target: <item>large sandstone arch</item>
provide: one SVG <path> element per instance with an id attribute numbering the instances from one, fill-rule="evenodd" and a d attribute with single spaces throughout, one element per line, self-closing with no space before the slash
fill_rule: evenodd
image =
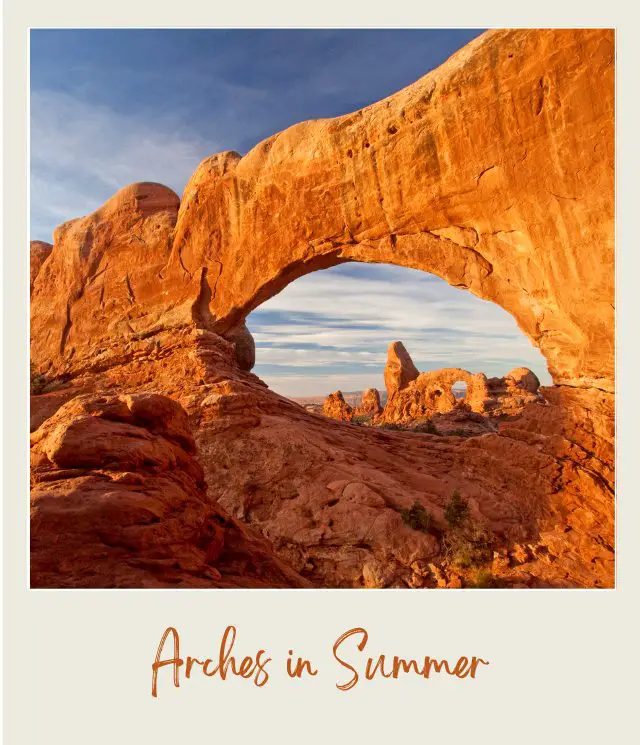
<path id="1" fill-rule="evenodd" d="M 156 184 L 137 184 L 123 189 L 94 214 L 59 227 L 54 238 L 54 248 L 34 283 L 33 357 L 40 366 L 68 369 L 97 348 L 108 354 L 116 341 L 145 339 L 160 328 L 195 322 L 223 335 L 235 337 L 248 313 L 300 275 L 346 261 L 381 262 L 426 270 L 505 308 L 544 355 L 555 383 L 613 391 L 613 80 L 614 32 L 600 30 L 490 31 L 462 49 L 441 67 L 388 99 L 341 118 L 301 123 L 264 141 L 245 156 L 225 152 L 204 160 L 191 178 L 181 201 L 171 190 Z M 51 297 L 51 282 L 65 290 Z"/>
<path id="2" fill-rule="evenodd" d="M 612 389 L 613 368 L 613 33 L 609 31 L 521 31 L 489 32 L 460 51 L 443 66 L 396 95 L 353 114 L 336 119 L 302 123 L 268 139 L 242 158 L 232 152 L 211 157 L 199 167 L 186 189 L 178 217 L 171 259 L 193 275 L 207 265 L 213 329 L 225 333 L 242 321 L 251 310 L 300 275 L 348 260 L 389 263 L 425 270 L 504 307 L 545 355 L 555 382 Z"/>

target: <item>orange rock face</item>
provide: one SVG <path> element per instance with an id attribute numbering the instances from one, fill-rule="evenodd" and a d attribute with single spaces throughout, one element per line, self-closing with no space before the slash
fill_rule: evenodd
<path id="1" fill-rule="evenodd" d="M 52 244 L 41 241 L 31 241 L 30 246 L 30 292 L 33 291 L 34 282 L 44 262 L 50 254 L 53 248 Z"/>
<path id="2" fill-rule="evenodd" d="M 338 390 L 328 395 L 323 405 L 323 412 L 325 416 L 342 421 L 351 421 L 354 414 L 352 407 L 348 404 L 346 402 L 341 391 Z"/>
<path id="3" fill-rule="evenodd" d="M 185 587 L 282 586 L 307 586 L 306 582 L 271 553 L 268 544 L 228 517 L 220 507 L 208 499 L 202 469 L 194 456 L 196 448 L 185 410 L 175 401 L 155 393 L 112 396 L 82 395 L 68 401 L 32 435 L 31 554 L 31 586 L 36 587 L 112 587 L 181 586 Z M 262 565 L 245 568 L 261 554 Z"/>
<path id="4" fill-rule="evenodd" d="M 613 327 L 614 36 L 609 30 L 519 30 L 489 31 L 425 77 L 390 98 L 343 117 L 299 124 L 262 142 L 245 156 L 223 152 L 202 162 L 181 197 L 159 184 L 139 183 L 124 188 L 91 215 L 60 225 L 47 260 L 34 259 L 31 354 L 36 369 L 50 382 L 32 401 L 34 480 L 32 582 L 43 586 L 118 586 L 188 584 L 361 586 L 450 586 L 471 580 L 463 573 L 450 574 L 443 562 L 444 509 L 454 489 L 467 497 L 474 520 L 491 531 L 497 541 L 495 570 L 506 584 L 592 587 L 613 585 L 614 339 Z M 527 371 L 512 371 L 505 379 L 477 381 L 481 393 L 519 403 L 494 433 L 467 438 L 336 424 L 276 395 L 249 372 L 256 351 L 244 323 L 249 312 L 303 274 L 347 261 L 384 262 L 428 271 L 505 308 L 546 357 L 555 386 L 540 389 L 544 403 L 533 402 L 535 383 Z M 129 409 L 129 397 L 151 391 L 172 397 L 186 409 L 198 456 L 183 429 L 168 430 Z M 398 356 L 398 367 L 384 384 L 397 396 L 432 384 Z M 432 516 L 432 530 L 413 529 L 403 517 L 416 500 Z M 223 509 L 224 553 L 220 554 L 220 532 L 200 526 Z M 107 397 L 104 404 L 71 401 L 77 394 Z M 117 484 L 123 472 L 139 475 L 143 484 Z M 169 563 L 135 567 L 135 556 Z M 206 503 L 199 460 L 209 489 Z"/>
<path id="5" fill-rule="evenodd" d="M 537 377 L 532 371 L 527 368 L 517 368 L 508 372 L 504 379 L 511 390 L 522 390 L 534 394 L 540 389 L 540 383 Z"/>
<path id="6" fill-rule="evenodd" d="M 214 564 L 225 580 L 237 586 L 299 586 L 301 576 L 316 586 L 359 587 L 361 586 L 437 587 L 435 575 L 424 568 L 430 562 L 448 577 L 435 534 L 415 531 L 405 524 L 400 514 L 417 500 L 433 517 L 435 529 L 447 531 L 444 508 L 456 488 L 469 500 L 475 519 L 495 532 L 497 549 L 507 552 L 501 571 L 493 574 L 508 586 L 516 584 L 536 587 L 610 586 L 613 580 L 613 397 L 603 392 L 596 395 L 562 386 L 542 389 L 546 403 L 531 405 L 496 431 L 479 439 L 357 427 L 313 414 L 271 391 L 252 374 L 243 372 L 235 362 L 233 344 L 207 331 L 169 331 L 160 335 L 161 343 L 122 357 L 118 365 L 98 367 L 32 398 L 33 427 L 50 427 L 62 414 L 61 405 L 94 390 L 120 396 L 119 391 L 163 390 L 186 408 L 213 511 L 224 510 L 235 535 L 244 530 L 243 559 L 235 558 L 233 579 L 226 580 L 219 561 Z M 77 578 L 94 562 L 91 553 L 67 561 L 69 575 L 48 577 L 48 584 L 83 582 Z M 258 578 L 246 574 L 248 566 L 272 566 L 277 557 L 279 573 Z M 43 537 L 42 547 L 63 562 L 67 549 L 50 538 Z M 520 564 L 510 557 L 517 544 L 531 546 L 529 560 Z M 95 564 L 92 583 L 116 581 L 103 567 Z M 165 587 L 164 578 L 147 572 L 143 582 Z M 179 582 L 182 570 L 176 569 L 172 581 Z M 215 581 L 183 577 L 184 582 Z"/>
<path id="7" fill-rule="evenodd" d="M 300 275 L 349 260 L 384 262 L 426 270 L 505 308 L 546 357 L 555 383 L 613 391 L 613 184 L 614 36 L 611 30 L 522 30 L 490 31 L 472 42 L 439 68 L 388 99 L 348 116 L 299 124 L 261 143 L 245 156 L 225 152 L 205 160 L 187 185 L 182 200 L 165 187 L 144 183 L 125 188 L 91 216 L 59 227 L 47 271 L 34 285 L 33 355 L 58 368 L 77 369 L 98 344 L 114 343 L 193 320 L 223 335 L 240 327 L 249 312 Z M 46 287 L 54 280 L 59 288 L 52 307 L 46 311 Z"/>
<path id="8" fill-rule="evenodd" d="M 379 391 L 374 388 L 369 388 L 363 392 L 360 402 L 354 413 L 357 416 L 371 417 L 374 418 L 378 416 L 382 413 L 382 409 Z"/>
<path id="9" fill-rule="evenodd" d="M 387 386 L 388 398 L 383 414 L 384 422 L 410 422 L 416 419 L 447 413 L 459 408 L 493 417 L 521 414 L 527 404 L 539 401 L 539 382 L 534 373 L 526 368 L 517 368 L 502 378 L 487 378 L 484 373 L 473 374 L 459 368 L 446 368 L 419 374 L 403 344 L 394 341 L 389 347 L 384 375 Z M 467 386 L 463 399 L 457 399 L 453 391 L 453 385 L 462 382 Z"/>
<path id="10" fill-rule="evenodd" d="M 389 344 L 387 355 L 387 362 L 384 371 L 384 378 L 385 386 L 387 391 L 388 399 L 392 398 L 398 391 L 407 387 L 407 385 L 418 377 L 419 372 L 401 341 L 396 341 Z"/>

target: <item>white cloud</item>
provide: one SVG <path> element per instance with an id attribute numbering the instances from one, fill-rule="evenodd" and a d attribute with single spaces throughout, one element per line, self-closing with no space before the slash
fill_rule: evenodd
<path id="1" fill-rule="evenodd" d="M 341 275 L 337 269 L 320 272 L 298 279 L 252 314 L 247 320 L 258 345 L 256 371 L 273 388 L 287 395 L 300 396 L 324 395 L 335 388 L 346 390 L 373 386 L 382 388 L 387 345 L 394 340 L 402 340 L 420 370 L 460 366 L 472 371 L 501 376 L 516 366 L 527 366 L 534 370 L 543 383 L 551 383 L 544 358 L 519 329 L 514 319 L 503 309 L 424 273 L 397 267 L 377 267 L 363 266 L 351 269 L 351 274 L 362 273 L 362 277 Z M 297 345 L 318 345 L 312 349 L 292 348 Z"/>
<path id="2" fill-rule="evenodd" d="M 204 157 L 223 148 L 213 141 L 205 142 L 174 117 L 154 112 L 153 116 L 133 115 L 116 112 L 105 106 L 91 105 L 63 92 L 35 90 L 31 95 L 31 198 L 33 217 L 32 238 L 47 240 L 56 225 L 94 210 L 120 188 L 135 181 L 153 181 L 162 183 L 181 193 L 190 175 Z"/>

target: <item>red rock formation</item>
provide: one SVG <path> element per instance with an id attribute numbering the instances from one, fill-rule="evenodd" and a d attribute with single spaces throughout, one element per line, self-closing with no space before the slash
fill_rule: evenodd
<path id="1" fill-rule="evenodd" d="M 492 378 L 487 381 L 489 398 L 485 402 L 485 410 L 493 417 L 506 417 L 521 414 L 525 406 L 531 403 L 543 402 L 540 392 L 540 385 L 537 376 L 527 368 L 517 368 L 509 373 L 503 378 Z"/>
<path id="2" fill-rule="evenodd" d="M 473 375 L 459 368 L 446 368 L 425 373 L 420 373 L 406 385 L 400 388 L 388 390 L 388 398 L 384 413 L 385 420 L 391 422 L 400 422 L 428 416 L 438 412 L 443 413 L 453 410 L 458 403 L 452 391 L 452 386 L 459 381 L 467 383 L 467 394 L 464 401 L 473 411 L 485 411 L 485 402 L 489 395 L 486 383 L 486 378 L 483 374 Z M 395 366 L 395 356 L 390 350 L 385 371 L 385 381 L 387 378 L 387 370 Z"/>
<path id="3" fill-rule="evenodd" d="M 341 421 L 351 421 L 354 414 L 352 407 L 345 402 L 342 391 L 338 390 L 328 395 L 323 404 L 323 412 L 326 417 L 332 418 Z"/>
<path id="4" fill-rule="evenodd" d="M 394 341 L 389 345 L 387 355 L 387 362 L 384 371 L 384 381 L 388 396 L 388 400 L 394 396 L 398 391 L 404 389 L 407 385 L 418 377 L 419 373 L 404 345 L 399 341 Z"/>
<path id="5" fill-rule="evenodd" d="M 409 423 L 414 420 L 440 414 L 444 414 L 462 406 L 468 411 L 499 417 L 521 413 L 526 405 L 538 401 L 539 382 L 535 374 L 526 368 L 513 369 L 505 378 L 493 378 L 488 380 L 484 373 L 473 374 L 459 368 L 446 368 L 419 374 L 401 342 L 394 342 L 389 348 L 384 374 L 389 396 L 382 416 L 386 422 Z M 463 401 L 458 400 L 453 393 L 453 386 L 458 382 L 465 382 L 467 389 Z M 407 359 L 411 365 L 409 374 L 403 376 L 399 371 L 408 368 Z M 402 357 L 398 358 L 398 345 L 402 348 Z"/>
<path id="6" fill-rule="evenodd" d="M 521 30 L 490 31 L 468 45 L 438 69 L 386 100 L 344 117 L 299 124 L 261 143 L 243 158 L 230 152 L 204 160 L 188 184 L 178 210 L 178 198 L 163 186 L 139 183 L 121 191 L 93 215 L 58 228 L 44 285 L 56 280 L 59 289 L 49 312 L 45 307 L 52 299 L 34 285 L 33 356 L 57 368 L 80 369 L 94 348 L 193 320 L 224 335 L 240 326 L 250 311 L 300 275 L 349 260 L 384 262 L 423 269 L 504 307 L 545 355 L 555 383 L 613 391 L 613 146 L 614 38 L 612 30 Z"/>
<path id="7" fill-rule="evenodd" d="M 30 292 L 32 292 L 34 283 L 43 263 L 49 256 L 53 248 L 52 244 L 37 240 L 30 242 Z"/>
<path id="8" fill-rule="evenodd" d="M 195 444 L 185 411 L 173 400 L 153 393 L 115 396 L 79 395 L 64 405 L 32 435 L 31 554 L 31 587 L 161 587 L 308 586 L 304 580 L 271 553 L 267 543 L 227 516 L 219 506 L 207 498 L 202 470 L 195 457 Z"/>
<path id="9" fill-rule="evenodd" d="M 32 397 L 34 423 L 83 390 L 148 390 L 150 385 L 167 391 L 187 409 L 211 496 L 246 532 L 257 531 L 269 539 L 281 560 L 318 586 L 346 587 L 375 586 L 373 576 L 388 586 L 436 586 L 431 570 L 423 570 L 427 562 L 441 567 L 440 548 L 433 535 L 409 529 L 399 514 L 417 499 L 433 517 L 436 529 L 446 531 L 444 508 L 455 488 L 468 498 L 477 520 L 489 526 L 497 537 L 496 550 L 506 551 L 506 564 L 493 575 L 509 585 L 544 586 L 611 586 L 613 579 L 612 441 L 611 396 L 602 392 L 596 405 L 586 393 L 565 387 L 543 388 L 546 405 L 527 408 L 522 416 L 487 437 L 469 439 L 362 427 L 341 427 L 271 392 L 254 375 L 240 371 L 235 362 L 232 344 L 208 332 L 164 333 L 159 351 L 152 345 L 118 364 L 62 384 L 56 391 Z M 529 560 L 518 564 L 510 557 L 516 543 L 528 546 Z M 238 568 L 235 583 L 253 586 L 257 582 Z M 244 550 L 245 566 L 261 565 L 267 558 L 251 560 L 251 549 Z M 467 421 L 454 424 L 456 429 L 467 427 Z"/>
<path id="10" fill-rule="evenodd" d="M 355 409 L 354 415 L 374 418 L 379 416 L 382 412 L 382 408 L 381 404 L 379 391 L 375 388 L 369 388 L 363 392 L 359 405 Z"/>
<path id="11" fill-rule="evenodd" d="M 455 488 L 468 498 L 475 518 L 491 526 L 507 556 L 501 571 L 507 581 L 539 586 L 613 586 L 613 297 L 613 32 L 605 30 L 489 31 L 415 84 L 384 101 L 338 119 L 302 123 L 261 143 L 244 157 L 224 152 L 201 163 L 181 198 L 157 183 L 127 186 L 93 214 L 64 224 L 55 232 L 53 249 L 34 280 L 32 298 L 32 360 L 52 381 L 45 394 L 34 397 L 34 427 L 79 391 L 123 393 L 156 389 L 180 401 L 188 410 L 211 493 L 234 515 L 273 540 L 278 555 L 316 583 L 328 586 L 430 586 L 428 563 L 439 564 L 437 538 L 404 525 L 399 513 L 418 498 L 444 531 L 443 508 Z M 249 312 L 302 274 L 350 260 L 384 262 L 426 270 L 505 308 L 546 356 L 555 386 L 542 390 L 546 405 L 528 405 L 520 418 L 501 425 L 497 433 L 470 439 L 335 425 L 274 394 L 249 373 L 252 345 L 241 326 Z M 83 584 L 83 571 L 99 582 L 93 550 L 77 561 L 78 543 L 59 541 L 56 555 L 53 534 L 45 530 L 35 552 L 60 565 L 45 581 Z M 107 560 L 106 581 L 116 582 L 119 570 Z M 521 376 L 513 379 L 523 398 L 531 394 Z M 121 563 L 134 550 L 119 544 Z M 69 497 L 83 485 L 74 475 Z M 245 566 L 261 565 L 248 551 Z"/>
<path id="12" fill-rule="evenodd" d="M 532 371 L 527 368 L 517 368 L 508 372 L 504 379 L 511 389 L 521 389 L 530 393 L 536 394 L 541 386 L 538 378 Z"/>

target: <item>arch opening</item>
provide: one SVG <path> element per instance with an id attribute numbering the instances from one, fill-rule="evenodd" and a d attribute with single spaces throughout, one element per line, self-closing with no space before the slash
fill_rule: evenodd
<path id="1" fill-rule="evenodd" d="M 246 320 L 256 344 L 256 373 L 275 391 L 319 412 L 329 394 L 339 391 L 343 400 L 338 402 L 339 418 L 349 420 L 378 410 L 373 397 L 378 394 L 380 413 L 386 410 L 393 393 L 385 382 L 390 358 L 389 344 L 402 341 L 414 369 L 411 395 L 420 400 L 400 417 L 406 420 L 424 418 L 426 412 L 446 414 L 459 404 L 471 402 L 471 408 L 481 408 L 492 395 L 485 390 L 487 379 L 502 379 L 514 368 L 528 368 L 544 384 L 552 384 L 544 358 L 505 310 L 426 272 L 390 264 L 350 262 L 299 277 L 262 304 Z"/>
<path id="2" fill-rule="evenodd" d="M 455 398 L 457 402 L 463 403 L 467 397 L 468 387 L 466 381 L 460 380 L 454 382 L 451 387 L 451 391 Z"/>

